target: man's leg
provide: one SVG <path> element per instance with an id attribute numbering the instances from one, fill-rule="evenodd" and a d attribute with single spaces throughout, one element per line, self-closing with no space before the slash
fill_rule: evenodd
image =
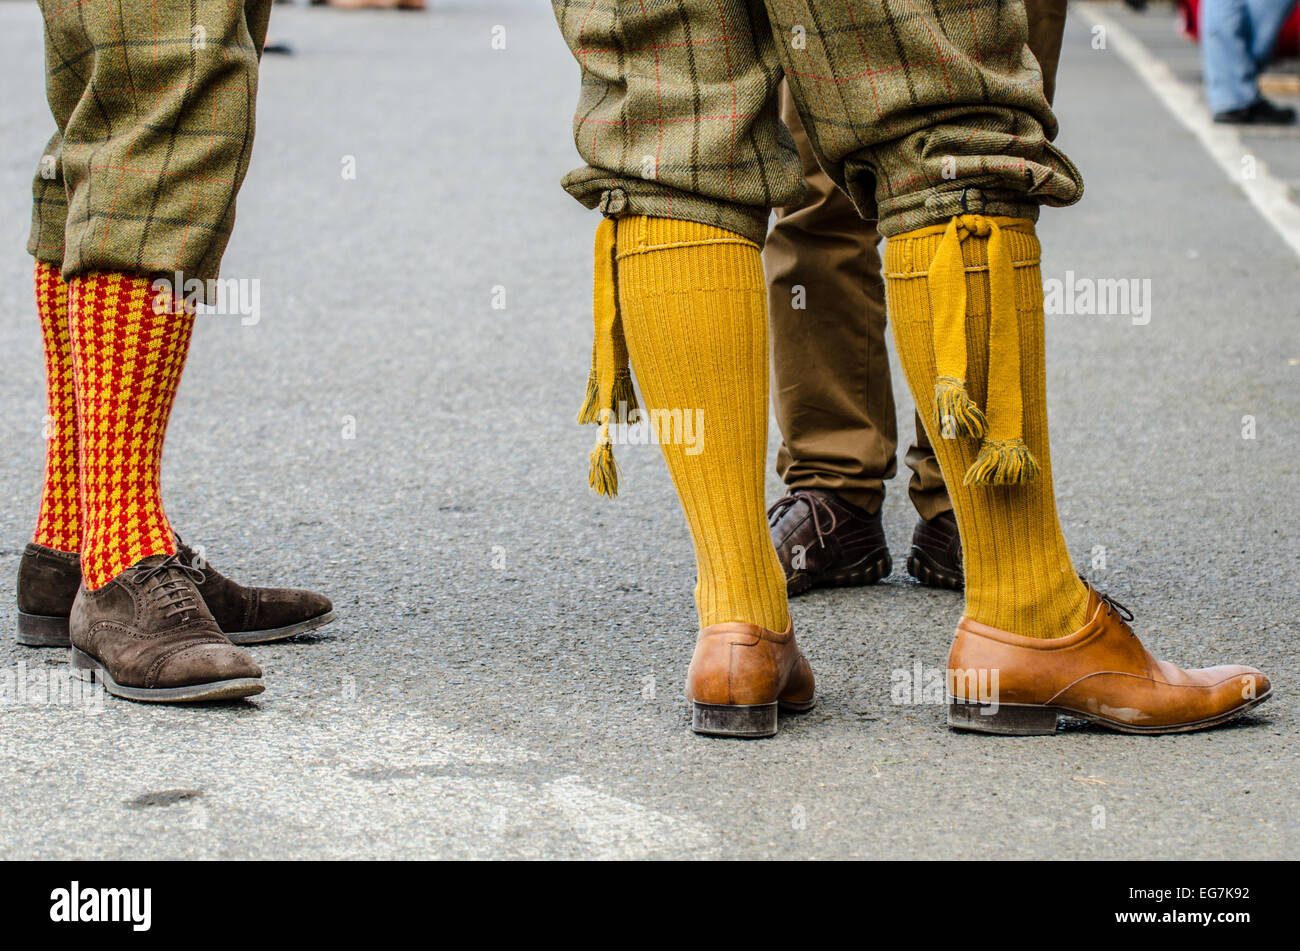
<path id="1" fill-rule="evenodd" d="M 648 5 L 635 16 L 621 17 L 610 4 L 579 7 L 555 0 L 556 19 L 584 73 L 574 132 L 586 165 L 564 179 L 570 194 L 607 215 L 597 232 L 594 364 L 581 420 L 604 420 L 590 470 L 592 484 L 605 493 L 616 491 L 616 472 L 607 433 L 608 414 L 627 402 L 626 361 L 629 354 L 651 420 L 692 415 L 703 438 L 696 446 L 659 440 L 696 548 L 699 632 L 686 686 L 696 732 L 760 737 L 776 733 L 778 708 L 805 709 L 813 704 L 813 676 L 794 639 L 782 572 L 768 536 L 763 493 L 768 411 L 767 319 L 760 253 L 770 206 L 795 201 L 802 186 L 796 152 L 776 118 L 778 67 L 770 36 L 755 31 L 753 11 L 742 4 L 717 5 L 700 0 Z M 724 163 L 703 160 L 701 156 L 727 156 Z"/>
<path id="2" fill-rule="evenodd" d="M 80 530 L 75 387 L 73 376 L 68 316 L 68 289 L 57 267 L 37 259 L 34 268 L 35 301 L 41 331 L 46 370 L 46 414 L 44 430 L 46 445 L 45 472 L 36 527 L 31 541 L 60 553 L 80 552 Z"/>
<path id="3" fill-rule="evenodd" d="M 1044 94 L 1049 104 L 1053 103 L 1063 36 L 1067 16 L 1068 0 L 1025 0 L 1028 23 L 1028 44 L 1041 69 Z"/>
<path id="4" fill-rule="evenodd" d="M 939 463 L 918 411 L 915 415 L 915 441 L 906 453 L 905 460 L 912 473 L 909 483 L 909 496 L 920 517 L 914 531 L 907 565 L 909 573 L 924 583 L 939 587 L 958 589 L 964 585 L 962 546 L 958 526 Z M 1044 94 L 1049 104 L 1053 102 L 1068 0 L 1026 0 L 1029 47 L 1041 69 Z"/>
<path id="5" fill-rule="evenodd" d="M 80 446 L 79 465 L 83 519 L 81 565 L 84 588 L 94 592 L 146 557 L 175 555 L 175 539 L 162 507 L 160 478 L 163 441 L 190 342 L 194 319 L 184 308 L 158 308 L 150 279 L 121 272 L 84 272 L 71 279 L 69 305 Z"/>
<path id="6" fill-rule="evenodd" d="M 242 5 L 206 0 L 182 9 L 119 0 L 86 10 L 44 2 L 49 101 L 58 129 L 36 182 L 31 247 L 41 266 L 58 261 L 67 283 L 67 349 L 46 343 L 52 378 L 72 378 L 75 396 L 80 564 L 59 558 L 40 529 L 19 570 L 20 625 L 35 626 L 34 643 L 55 643 L 58 621 L 67 624 L 74 669 L 103 680 L 110 692 L 132 699 L 156 701 L 227 699 L 262 692 L 259 667 L 222 634 L 195 582 L 211 580 L 196 564 L 182 562 L 160 499 L 162 442 L 192 333 L 194 300 L 210 300 L 251 149 L 258 54 L 264 39 L 269 3 Z M 54 179 L 61 181 L 65 202 L 61 234 L 56 214 Z M 50 603 L 75 583 L 77 591 L 65 614 Z"/>
<path id="7" fill-rule="evenodd" d="M 1208 104 L 1218 122 L 1266 122 L 1291 123 L 1295 118 L 1294 110 L 1275 106 L 1262 98 L 1258 86 L 1258 75 L 1267 63 L 1280 31 L 1296 0 L 1207 0 L 1202 4 L 1200 36 L 1205 87 Z"/>
<path id="8" fill-rule="evenodd" d="M 1256 68 L 1256 77 L 1268 66 L 1278 39 L 1285 24 L 1296 6 L 1297 0 L 1247 0 L 1247 7 L 1252 28 L 1250 52 Z"/>
<path id="9" fill-rule="evenodd" d="M 190 335 L 188 308 L 152 308 L 160 298 L 149 277 L 215 278 L 251 145 L 257 54 L 264 42 L 270 5 L 259 1 L 240 8 L 205 0 L 194 13 L 172 11 L 160 20 L 152 7 L 127 2 L 85 15 L 68 7 L 45 6 L 50 105 L 59 129 L 45 149 L 33 187 L 33 217 L 28 249 L 36 258 L 37 303 L 47 363 L 47 466 L 37 527 L 18 567 L 18 643 L 30 646 L 69 646 L 69 619 L 82 576 L 82 528 L 88 528 L 85 565 L 90 588 L 144 558 L 174 554 L 193 567 L 199 556 L 173 536 L 163 514 L 155 479 L 166 414 Z M 257 643 L 288 637 L 328 622 L 334 615 L 328 599 L 307 590 L 244 588 L 206 565 L 193 575 L 205 605 L 232 642 Z M 77 396 L 94 416 L 82 422 L 98 434 L 80 457 L 102 474 L 79 487 Z M 121 492 L 108 504 L 100 497 L 102 480 L 135 480 L 138 491 Z M 82 382 L 74 386 L 73 330 L 80 332 Z M 70 315 L 64 275 L 84 284 Z M 149 44 L 122 43 L 122 24 L 152 39 Z M 83 523 L 80 492 L 90 488 L 92 517 Z M 118 432 L 121 408 L 143 414 Z M 83 55 L 90 49 L 115 52 L 111 58 Z M 96 108 L 77 110 L 88 99 Z M 146 126 L 136 117 L 155 116 Z M 148 340 L 137 335 L 152 326 Z"/>
<path id="10" fill-rule="evenodd" d="M 819 166 L 788 88 L 783 85 L 781 115 L 797 143 L 809 189 L 802 203 L 779 210 L 765 250 L 773 340 L 775 407 L 784 440 L 778 458 L 778 472 L 793 491 L 772 510 L 772 535 L 793 595 L 820 584 L 871 583 L 889 572 L 889 559 L 878 515 L 884 484 L 895 472 L 896 427 L 888 360 L 884 350 L 885 306 L 877 232 L 870 208 L 862 216 Z M 919 515 L 907 563 L 909 572 L 924 583 L 952 589 L 962 586 L 962 552 L 957 526 L 939 464 L 917 413 L 914 440 L 904 458 L 912 471 L 908 493 Z M 1067 0 L 1027 0 L 1029 45 L 1042 70 L 1045 96 L 1052 101 L 1066 14 Z M 814 519 L 813 505 L 825 511 Z"/>
<path id="11" fill-rule="evenodd" d="M 1155 662 L 1136 642 L 1120 607 L 1080 581 L 1072 568 L 1056 515 L 1046 428 L 1042 290 L 1035 222 L 1040 204 L 1070 204 L 1082 193 L 1080 175 L 1050 143 L 1056 125 L 1042 90 L 1039 65 L 1029 50 L 1022 6 L 990 5 L 948 15 L 892 1 L 852 3 L 839 12 L 774 2 L 767 4 L 775 35 L 806 34 L 799 48 L 777 44 L 811 142 L 834 179 L 845 184 L 861 211 L 873 196 L 887 242 L 884 272 L 900 359 L 949 487 L 966 554 L 966 609 L 948 663 L 989 690 L 991 671 L 1001 676 L 990 697 L 953 679 L 953 725 L 993 732 L 1051 732 L 1062 710 L 1132 733 L 1199 729 L 1234 717 L 1269 696 L 1268 678 L 1251 668 L 1229 667 L 1190 672 Z M 839 64 L 863 62 L 864 54 L 875 68 L 850 74 Z M 1006 55 L 1019 37 L 1021 55 Z"/>
<path id="12" fill-rule="evenodd" d="M 728 622 L 752 623 L 776 632 L 787 630 L 790 620 L 780 568 L 765 535 L 762 473 L 766 450 L 767 339 L 762 298 L 753 291 L 763 281 L 758 246 L 719 228 L 669 219 L 631 216 L 618 221 L 617 266 L 621 317 L 630 356 L 651 419 L 658 413 L 693 412 L 702 424 L 703 444 L 691 448 L 679 440 L 660 443 L 695 540 L 698 571 L 696 598 L 701 629 Z M 736 477 L 725 482 L 716 477 L 721 464 L 732 465 Z"/>
<path id="13" fill-rule="evenodd" d="M 770 510 L 771 535 L 793 596 L 815 587 L 874 583 L 890 573 L 891 562 L 880 518 L 885 482 L 896 473 L 897 428 L 885 336 L 885 306 L 877 234 L 818 165 L 787 87 L 781 87 L 781 117 L 797 143 L 808 189 L 802 201 L 780 209 L 763 253 L 769 291 L 775 413 L 784 438 L 777 457 L 777 471 L 791 491 Z"/>
<path id="14" fill-rule="evenodd" d="M 1258 97 L 1255 59 L 1251 50 L 1252 36 L 1249 10 L 1246 0 L 1207 0 L 1202 5 L 1200 34 L 1206 94 L 1211 110 L 1217 114 L 1249 107 Z"/>

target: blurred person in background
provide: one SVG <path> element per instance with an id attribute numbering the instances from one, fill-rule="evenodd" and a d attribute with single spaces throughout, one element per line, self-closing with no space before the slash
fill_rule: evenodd
<path id="1" fill-rule="evenodd" d="M 1216 122 L 1235 124 L 1290 124 L 1296 121 L 1296 111 L 1290 107 L 1279 106 L 1264 98 L 1259 89 L 1259 76 L 1268 65 L 1276 42 L 1288 17 L 1296 5 L 1296 0 L 1202 0 L 1200 8 L 1200 38 L 1206 96 Z"/>

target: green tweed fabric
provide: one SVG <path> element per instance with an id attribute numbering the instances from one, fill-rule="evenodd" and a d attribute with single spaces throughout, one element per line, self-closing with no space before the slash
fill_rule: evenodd
<path id="1" fill-rule="evenodd" d="M 253 141 L 259 58 L 265 38 L 272 0 L 192 0 L 167 4 L 148 0 L 40 0 L 45 26 L 47 97 L 58 129 L 42 155 L 33 188 L 33 222 L 27 250 L 39 259 L 61 267 L 65 280 L 85 271 L 100 270 L 183 276 L 205 281 L 216 278 L 234 221 L 236 197 L 248 166 Z"/>
<path id="2" fill-rule="evenodd" d="M 579 201 L 608 215 L 639 214 L 686 219 L 723 227 L 762 243 L 770 208 L 794 202 L 803 188 L 798 154 L 777 113 L 777 88 L 785 76 L 819 161 L 861 210 L 878 208 L 880 232 L 889 235 L 944 222 L 959 212 L 1036 218 L 1040 205 L 1071 205 L 1083 193 L 1080 172 L 1050 141 L 1057 133 L 1038 64 L 1028 47 L 1025 4 L 1016 0 L 822 0 L 551 0 L 561 30 L 581 70 L 581 94 L 574 122 L 575 141 L 586 166 L 567 174 L 562 185 Z"/>

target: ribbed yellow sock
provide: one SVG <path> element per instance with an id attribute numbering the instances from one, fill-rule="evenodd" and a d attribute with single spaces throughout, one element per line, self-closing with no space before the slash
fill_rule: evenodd
<path id="1" fill-rule="evenodd" d="M 1067 635 L 1082 626 L 1088 596 L 1073 567 L 1059 525 L 1054 498 L 1048 441 L 1044 360 L 1044 319 L 1039 243 L 1029 221 L 997 219 L 1012 266 L 995 274 L 993 283 L 1014 296 L 1017 308 L 1010 335 L 994 321 L 993 358 L 998 363 L 993 394 L 989 393 L 991 290 L 989 225 L 978 216 L 962 216 L 970 231 L 961 231 L 960 249 L 965 271 L 965 391 L 977 408 L 975 429 L 986 425 L 977 407 L 986 406 L 988 431 L 983 458 L 978 436 L 942 438 L 945 428 L 952 434 L 954 419 L 943 425 L 936 413 L 936 348 L 941 361 L 950 366 L 954 342 L 960 350 L 960 322 L 955 340 L 946 336 L 931 297 L 951 300 L 951 289 L 939 286 L 948 275 L 930 271 L 945 235 L 945 227 L 919 229 L 888 239 L 885 258 L 889 313 L 901 363 L 934 447 L 952 498 L 964 550 L 966 615 L 974 620 L 1025 636 L 1050 638 Z M 1029 482 L 1018 484 L 963 484 L 966 479 L 988 478 L 989 447 L 1005 446 L 994 413 L 1004 420 L 1023 410 L 1023 440 L 1038 469 L 1015 458 L 1015 466 L 1028 469 Z M 938 399 L 946 405 L 956 383 L 945 373 Z M 1004 379 L 1018 356 L 1020 372 Z M 1007 479 L 1024 477 L 1019 467 Z M 958 420 L 956 428 L 960 434 L 966 421 Z"/>
<path id="2" fill-rule="evenodd" d="M 781 632 L 789 625 L 785 579 L 770 539 L 765 513 L 764 481 L 768 418 L 768 357 L 766 292 L 758 246 L 732 233 L 711 226 L 662 218 L 638 216 L 618 219 L 616 253 L 619 308 L 628 348 L 646 412 L 694 413 L 698 445 L 660 444 L 689 525 L 697 560 L 696 600 L 701 628 L 727 620 L 753 623 Z"/>

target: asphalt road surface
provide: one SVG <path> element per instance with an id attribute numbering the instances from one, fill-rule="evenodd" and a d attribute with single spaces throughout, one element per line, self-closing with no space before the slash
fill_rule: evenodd
<path id="1" fill-rule="evenodd" d="M 201 319 L 171 427 L 163 482 L 172 521 L 218 568 L 244 581 L 315 586 L 333 596 L 341 618 L 317 637 L 254 649 L 270 688 L 254 701 L 192 710 L 93 700 L 51 703 L 12 691 L 0 714 L 0 858 L 619 857 L 959 858 L 1292 857 L 1299 846 L 1296 617 L 1300 615 L 1300 307 L 1298 255 L 1113 47 L 1094 50 L 1089 23 L 1073 12 L 1060 73 L 1061 144 L 1085 172 L 1088 194 L 1076 208 L 1043 213 L 1044 279 L 1149 279 L 1149 311 L 1120 317 L 1055 314 L 1048 318 L 1050 418 L 1061 516 L 1076 564 L 1137 613 L 1136 629 L 1157 655 L 1191 666 L 1242 660 L 1273 675 L 1276 698 L 1233 726 L 1190 736 L 1127 737 L 1080 726 L 1049 737 L 1009 739 L 949 733 L 940 704 L 896 702 L 899 680 L 943 665 L 961 597 L 918 587 L 901 570 L 914 521 L 901 464 L 884 512 L 897 571 L 879 587 L 810 594 L 794 604 L 800 638 L 818 674 L 821 703 L 767 742 L 718 741 L 691 735 L 682 685 L 694 638 L 690 541 L 657 449 L 623 448 L 624 494 L 614 503 L 592 497 L 584 481 L 592 431 L 573 425 L 589 360 L 591 239 L 597 221 L 557 186 L 577 160 L 569 131 L 578 75 L 544 3 L 458 0 L 423 15 L 276 7 L 271 34 L 297 51 L 264 61 L 257 145 L 224 275 L 259 281 L 259 320 Z M 0 446 L 0 590 L 9 591 L 35 516 L 42 458 L 43 372 L 25 245 L 30 179 L 52 124 L 44 102 L 39 15 L 34 4 L 0 3 L 5 108 L 0 113 Z M 14 604 L 0 597 L 0 678 L 57 681 L 66 656 L 13 646 Z M 1269 137 L 1279 162 L 1295 155 L 1300 132 Z M 911 398 L 896 371 L 902 430 L 910 432 Z"/>

